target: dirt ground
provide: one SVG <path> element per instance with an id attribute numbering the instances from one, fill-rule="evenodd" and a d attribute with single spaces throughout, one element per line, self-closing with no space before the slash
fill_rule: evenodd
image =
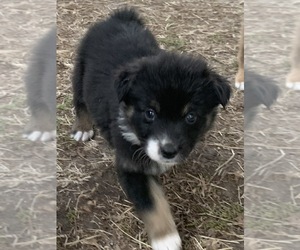
<path id="1" fill-rule="evenodd" d="M 57 182 L 55 176 L 56 144 L 31 143 L 21 138 L 22 131 L 29 117 L 25 102 L 25 95 L 23 78 L 30 49 L 41 36 L 53 25 L 55 9 L 52 0 L 36 1 L 1 0 L 0 17 L 0 82 L 0 191 L 1 195 L 0 210 L 0 249 L 56 249 L 55 235 L 56 217 L 55 187 L 57 183 L 57 249 L 118 250 L 150 249 L 142 222 L 138 219 L 118 184 L 113 166 L 113 152 L 98 134 L 95 141 L 82 144 L 70 140 L 69 134 L 74 116 L 71 103 L 72 99 L 70 79 L 76 46 L 89 25 L 98 19 L 105 18 L 111 10 L 123 5 L 124 1 L 109 0 L 103 1 L 57 1 L 58 15 L 58 84 L 57 99 L 58 103 Z M 285 76 L 289 70 L 289 55 L 296 22 L 299 15 L 299 2 L 295 0 L 288 1 L 272 0 L 268 1 L 252 0 L 245 3 L 245 60 L 248 67 L 259 73 L 276 79 L 282 90 L 280 98 L 270 111 L 263 108 L 249 131 L 243 134 L 243 93 L 234 90 L 233 97 L 226 111 L 222 110 L 216 125 L 204 141 L 200 143 L 187 162 L 161 177 L 185 248 L 189 250 L 204 249 L 210 250 L 217 249 L 299 249 L 300 188 L 299 183 L 300 174 L 299 111 L 299 93 L 284 89 Z M 138 7 L 162 46 L 168 49 L 204 55 L 213 67 L 233 81 L 237 68 L 236 57 L 240 25 L 243 15 L 243 4 L 236 1 L 226 1 L 184 0 L 180 1 L 140 0 L 130 0 L 125 3 Z M 245 223 L 243 209 L 244 197 L 245 201 Z M 245 248 L 243 244 L 244 230 L 245 226 Z M 244 140 L 245 144 L 245 165 L 244 160 Z M 243 191 L 245 174 L 245 194 Z"/>
<path id="2" fill-rule="evenodd" d="M 55 22 L 55 3 L 51 0 L 46 0 L 42 2 L 38 0 L 22 1 L 1 0 L 0 7 L 0 112 L 0 216 L 0 249 L 6 250 L 15 249 L 35 249 L 40 250 L 44 249 L 51 250 L 56 248 L 56 229 L 56 153 L 55 142 L 47 144 L 33 143 L 22 138 L 22 132 L 29 119 L 29 112 L 26 106 L 26 98 L 24 77 L 30 52 L 36 43 Z"/>
<path id="3" fill-rule="evenodd" d="M 300 92 L 290 91 L 284 88 L 286 76 L 290 69 L 290 61 L 291 45 L 294 38 L 294 33 L 299 15 L 299 2 L 295 1 L 284 2 L 277 0 L 266 1 L 252 0 L 245 3 L 245 58 L 246 66 L 258 73 L 272 78 L 277 81 L 281 89 L 281 95 L 277 103 L 269 110 L 262 108 L 251 129 L 245 133 L 245 241 L 245 249 L 299 249 L 300 245 L 299 228 L 300 209 L 299 205 L 300 201 L 300 167 L 300 149 L 299 136 L 300 132 L 299 103 Z"/>
<path id="4" fill-rule="evenodd" d="M 58 8 L 58 103 L 58 138 L 57 142 L 58 158 L 58 209 L 57 213 L 58 227 L 58 249 L 82 249 L 89 250 L 100 249 L 121 250 L 150 249 L 142 222 L 137 218 L 130 203 L 126 198 L 118 183 L 113 165 L 113 152 L 98 134 L 95 140 L 85 143 L 77 143 L 71 140 L 69 134 L 74 116 L 71 103 L 72 99 L 70 78 L 73 66 L 76 46 L 90 24 L 99 19 L 104 19 L 111 10 L 124 5 L 124 1 L 107 0 L 98 2 L 85 0 L 76 2 L 59 0 L 57 4 Z M 201 142 L 185 164 L 176 167 L 161 177 L 181 236 L 183 240 L 184 249 L 190 250 L 199 249 L 243 249 L 243 94 L 234 90 L 233 97 L 227 109 L 221 111 L 216 125 L 208 135 L 205 141 Z M 168 1 L 152 0 L 148 1 L 138 0 L 125 1 L 128 5 L 137 7 L 145 18 L 146 22 L 157 37 L 161 45 L 170 50 L 182 51 L 204 55 L 213 67 L 233 82 L 237 66 L 236 58 L 238 41 L 244 6 L 236 1 L 206 1 L 202 0 Z"/>

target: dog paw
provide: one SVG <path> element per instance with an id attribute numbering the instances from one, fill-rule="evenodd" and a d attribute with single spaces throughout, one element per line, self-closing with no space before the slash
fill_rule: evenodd
<path id="1" fill-rule="evenodd" d="M 56 136 L 56 130 L 52 130 L 54 131 L 34 131 L 23 134 L 23 138 L 27 139 L 34 142 L 40 141 L 42 142 L 46 142 L 55 140 Z"/>
<path id="2" fill-rule="evenodd" d="M 298 90 L 296 91 L 300 90 L 300 81 L 298 82 L 286 82 L 286 87 L 293 90 Z"/>
<path id="3" fill-rule="evenodd" d="M 35 115 L 31 116 L 29 121 L 26 125 L 23 132 L 23 138 L 27 139 L 34 142 L 40 141 L 41 142 L 47 142 L 55 140 L 56 136 L 56 128 L 55 117 L 52 113 L 45 111 L 42 113 L 38 113 Z"/>
<path id="4" fill-rule="evenodd" d="M 181 244 L 181 240 L 179 235 L 176 231 L 176 233 L 170 234 L 165 236 L 165 237 L 157 239 L 153 239 L 151 244 L 153 249 L 154 250 L 178 250 L 182 249 Z"/>
<path id="5" fill-rule="evenodd" d="M 92 130 L 88 130 L 90 131 L 76 131 L 71 134 L 71 138 L 72 138 L 77 141 L 82 141 L 84 142 L 89 140 L 93 138 L 94 134 L 94 131 Z"/>
<path id="6" fill-rule="evenodd" d="M 244 82 L 235 82 L 235 87 L 240 90 L 243 91 L 244 89 Z"/>

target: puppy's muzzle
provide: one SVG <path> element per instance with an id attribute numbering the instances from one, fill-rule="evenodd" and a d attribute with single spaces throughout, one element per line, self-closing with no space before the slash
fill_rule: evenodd
<path id="1" fill-rule="evenodd" d="M 178 150 L 173 144 L 169 143 L 168 143 L 164 145 L 162 145 L 160 146 L 160 150 L 163 157 L 167 159 L 172 159 L 178 154 Z"/>

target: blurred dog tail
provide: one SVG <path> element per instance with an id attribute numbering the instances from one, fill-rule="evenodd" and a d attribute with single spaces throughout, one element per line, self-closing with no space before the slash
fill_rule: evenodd
<path id="1" fill-rule="evenodd" d="M 119 21 L 126 22 L 134 22 L 139 24 L 140 25 L 144 25 L 144 21 L 143 20 L 134 8 L 130 7 L 123 7 L 125 8 L 117 9 L 111 16 L 111 18 L 121 20 Z"/>

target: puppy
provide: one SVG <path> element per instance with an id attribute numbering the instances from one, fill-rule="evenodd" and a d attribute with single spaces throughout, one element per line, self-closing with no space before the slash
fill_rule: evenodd
<path id="1" fill-rule="evenodd" d="M 55 139 L 56 121 L 56 28 L 52 28 L 38 43 L 34 49 L 32 55 L 25 79 L 27 96 L 27 101 L 31 114 L 30 122 L 27 125 L 23 137 L 33 141 L 49 141 Z"/>
<path id="2" fill-rule="evenodd" d="M 251 71 L 245 70 L 245 77 L 246 83 L 244 94 L 244 104 L 245 124 L 245 128 L 248 128 L 255 117 L 257 113 L 257 109 L 259 105 L 264 105 L 269 108 L 277 99 L 280 91 L 279 88 L 274 81 L 264 76 L 259 75 Z"/>
<path id="3" fill-rule="evenodd" d="M 125 8 L 116 11 L 107 20 L 97 23 L 91 27 L 83 39 L 79 47 L 73 78 L 74 103 L 76 114 L 76 118 L 72 134 L 74 139 L 78 141 L 85 141 L 93 136 L 93 124 L 100 128 L 102 135 L 116 151 L 116 168 L 121 185 L 145 224 L 153 249 L 158 250 L 177 250 L 181 248 L 181 241 L 171 214 L 170 208 L 159 183 L 158 176 L 173 166 L 183 162 L 192 150 L 197 142 L 212 125 L 217 113 L 217 109 L 219 105 L 225 106 L 229 100 L 231 91 L 228 81 L 210 69 L 203 59 L 168 52 L 160 49 L 156 40 L 137 13 L 132 9 Z"/>

